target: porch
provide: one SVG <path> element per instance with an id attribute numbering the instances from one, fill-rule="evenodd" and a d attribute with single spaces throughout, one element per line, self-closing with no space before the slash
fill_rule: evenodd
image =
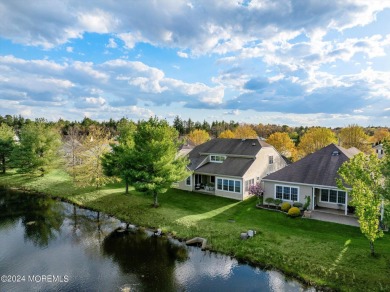
<path id="1" fill-rule="evenodd" d="M 315 209 L 311 211 L 311 219 L 319 220 L 324 221 L 336 223 L 353 226 L 359 227 L 360 226 L 356 218 L 353 213 L 348 212 L 345 216 L 345 211 L 340 209 L 334 209 L 322 207 L 316 207 Z"/>
<path id="2" fill-rule="evenodd" d="M 215 192 L 215 176 L 199 174 L 195 174 L 194 177 L 194 191 L 210 194 L 214 194 Z"/>

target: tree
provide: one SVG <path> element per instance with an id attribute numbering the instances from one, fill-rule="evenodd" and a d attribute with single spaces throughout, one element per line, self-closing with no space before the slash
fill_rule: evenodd
<path id="1" fill-rule="evenodd" d="M 286 157 L 291 158 L 295 158 L 296 154 L 296 150 L 295 146 L 293 142 L 287 133 L 283 132 L 277 132 L 270 135 L 266 142 L 274 146 L 277 151 Z"/>
<path id="2" fill-rule="evenodd" d="M 257 138 L 257 134 L 250 125 L 240 125 L 234 130 L 234 134 L 235 138 L 245 139 L 256 138 Z"/>
<path id="3" fill-rule="evenodd" d="M 32 123 L 26 124 L 21 128 L 19 145 L 16 146 L 13 151 L 11 156 L 12 164 L 18 168 L 18 172 L 23 173 L 28 173 L 32 174 L 37 173 L 42 176 L 52 169 L 57 167 L 60 161 L 59 148 L 61 144 L 61 140 L 58 131 L 44 121 L 40 120 Z"/>
<path id="4" fill-rule="evenodd" d="M 370 139 L 372 143 L 380 143 L 390 139 L 390 133 L 388 129 L 384 128 L 377 128 L 374 132 L 373 136 L 369 138 L 372 138 Z"/>
<path id="5" fill-rule="evenodd" d="M 260 182 L 255 183 L 257 184 L 251 185 L 249 187 L 249 194 L 254 195 L 258 198 L 259 205 L 262 205 L 263 203 L 263 197 L 264 191 L 260 183 Z"/>
<path id="6" fill-rule="evenodd" d="M 80 158 L 80 153 L 83 149 L 82 144 L 84 137 L 80 134 L 79 127 L 76 125 L 67 128 L 67 134 L 64 139 L 65 139 L 65 143 L 64 143 L 63 147 L 65 154 L 65 164 L 67 172 L 72 176 L 74 184 L 76 181 L 76 166 L 81 163 Z"/>
<path id="7" fill-rule="evenodd" d="M 15 134 L 12 128 L 6 124 L 4 123 L 0 125 L 0 164 L 2 171 L 3 174 L 5 174 L 11 154 L 15 146 L 14 138 Z"/>
<path id="8" fill-rule="evenodd" d="M 193 130 L 188 136 L 188 138 L 192 141 L 194 145 L 198 145 L 202 144 L 207 141 L 210 140 L 210 137 L 208 133 L 204 130 L 196 129 L 197 130 Z"/>
<path id="9" fill-rule="evenodd" d="M 221 132 L 218 138 L 235 138 L 235 137 L 234 133 L 230 130 L 226 130 L 222 132 Z"/>
<path id="10" fill-rule="evenodd" d="M 179 116 L 175 116 L 173 123 L 173 127 L 179 132 L 179 135 L 183 135 L 185 132 L 185 130 L 183 122 Z"/>
<path id="11" fill-rule="evenodd" d="M 315 128 L 310 128 L 302 137 L 298 146 L 298 159 L 302 158 L 309 154 L 313 153 L 318 150 L 332 143 L 336 143 L 337 139 L 334 133 L 330 129 L 326 128 L 317 127 Z"/>
<path id="12" fill-rule="evenodd" d="M 102 162 L 104 173 L 108 176 L 117 176 L 121 178 L 125 183 L 125 193 L 128 194 L 130 181 L 131 177 L 130 174 L 132 165 L 131 164 L 131 154 L 134 146 L 133 135 L 137 128 L 135 124 L 126 120 L 122 120 L 118 125 L 119 134 L 117 139 L 117 143 L 111 143 L 112 150 L 108 152 L 103 155 Z"/>
<path id="13" fill-rule="evenodd" d="M 109 130 L 100 126 L 92 125 L 89 129 L 89 133 L 82 143 L 82 149 L 77 153 L 76 158 L 80 163 L 75 166 L 74 170 L 75 172 L 76 184 L 82 187 L 93 186 L 97 189 L 111 181 L 104 173 L 102 163 L 102 157 L 111 150 L 110 143 L 111 142 Z"/>
<path id="14" fill-rule="evenodd" d="M 354 206 L 357 217 L 360 224 L 360 229 L 369 241 L 370 245 L 371 254 L 375 255 L 374 242 L 375 240 L 383 236 L 383 231 L 379 228 L 380 220 L 380 211 L 384 193 L 383 184 L 382 168 L 380 160 L 373 154 L 367 157 L 364 153 L 359 153 L 341 166 L 338 171 L 341 178 L 337 183 L 339 188 L 348 191 L 352 199 L 350 204 Z M 350 185 L 350 189 L 346 187 Z"/>
<path id="15" fill-rule="evenodd" d="M 176 157 L 179 144 L 178 139 L 178 133 L 174 128 L 170 127 L 166 121 L 155 118 L 151 118 L 147 121 L 143 121 L 139 122 L 137 130 L 134 134 L 134 147 L 131 152 L 131 162 L 130 160 L 131 170 L 130 172 L 131 182 L 137 191 L 144 191 L 153 195 L 154 199 L 154 206 L 158 207 L 158 195 L 166 192 L 171 187 L 172 183 L 182 180 L 190 175 L 186 169 L 188 162 L 187 157 Z"/>
<path id="16" fill-rule="evenodd" d="M 385 154 L 382 159 L 382 171 L 384 176 L 385 186 L 385 195 L 388 201 L 390 202 L 390 139 L 388 139 L 384 141 L 383 146 L 384 152 Z"/>
<path id="17" fill-rule="evenodd" d="M 369 138 L 365 133 L 363 128 L 357 125 L 353 124 L 340 130 L 339 137 L 341 141 L 341 145 L 345 148 L 349 149 L 347 148 L 355 147 L 360 150 L 366 153 L 370 153 L 371 147 L 369 143 Z"/>

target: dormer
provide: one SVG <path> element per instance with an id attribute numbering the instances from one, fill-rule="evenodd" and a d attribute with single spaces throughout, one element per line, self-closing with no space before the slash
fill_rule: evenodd
<path id="1" fill-rule="evenodd" d="M 226 156 L 225 155 L 221 155 L 213 154 L 209 156 L 209 161 L 213 163 L 222 163 L 226 158 Z"/>

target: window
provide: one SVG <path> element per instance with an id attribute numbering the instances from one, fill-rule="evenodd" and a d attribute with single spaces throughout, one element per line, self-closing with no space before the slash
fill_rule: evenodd
<path id="1" fill-rule="evenodd" d="M 321 189 L 321 201 L 326 202 L 330 201 L 329 200 L 329 190 L 327 189 Z"/>
<path id="2" fill-rule="evenodd" d="M 335 190 L 330 190 L 329 201 L 329 202 L 336 203 L 337 203 L 337 191 Z"/>
<path id="3" fill-rule="evenodd" d="M 320 189 L 320 201 L 323 202 L 337 204 L 345 204 L 346 202 L 346 193 L 347 192 L 338 190 L 330 189 Z"/>
<path id="4" fill-rule="evenodd" d="M 299 199 L 299 192 L 297 187 L 284 186 L 276 185 L 275 192 L 275 198 L 278 199 L 286 200 L 291 201 L 298 201 Z"/>
<path id="5" fill-rule="evenodd" d="M 222 179 L 217 179 L 217 189 L 222 190 Z"/>
<path id="6" fill-rule="evenodd" d="M 241 182 L 239 181 L 235 181 L 235 192 L 236 192 L 240 193 L 241 191 Z"/>
<path id="7" fill-rule="evenodd" d="M 216 155 L 210 155 L 210 161 L 213 162 L 222 163 L 226 158 L 226 156 Z"/>
<path id="8" fill-rule="evenodd" d="M 241 193 L 241 181 L 229 179 L 225 179 L 219 178 L 217 180 L 217 189 L 220 190 L 231 192 Z"/>
<path id="9" fill-rule="evenodd" d="M 279 186 L 276 186 L 276 198 L 278 199 L 282 199 L 283 197 L 283 187 Z"/>
<path id="10" fill-rule="evenodd" d="M 274 163 L 273 156 L 269 156 L 269 164 L 273 164 Z"/>
<path id="11" fill-rule="evenodd" d="M 215 176 L 210 176 L 210 181 L 211 183 L 215 183 Z"/>
<path id="12" fill-rule="evenodd" d="M 245 181 L 245 191 L 249 191 L 249 187 L 252 185 L 254 185 L 255 180 L 253 179 L 248 179 L 250 180 Z"/>
<path id="13" fill-rule="evenodd" d="M 189 186 L 191 186 L 191 176 L 190 176 L 188 177 L 187 177 L 186 181 L 186 185 Z"/>

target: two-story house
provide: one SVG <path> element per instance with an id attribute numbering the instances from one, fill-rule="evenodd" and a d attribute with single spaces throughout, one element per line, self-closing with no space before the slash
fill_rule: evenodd
<path id="1" fill-rule="evenodd" d="M 188 169 L 193 172 L 188 178 L 176 184 L 177 188 L 190 191 L 197 191 L 238 200 L 243 200 L 250 196 L 249 191 L 249 186 L 260 182 L 263 177 L 280 169 L 286 166 L 286 163 L 282 156 L 270 145 L 258 139 L 224 139 L 216 138 L 195 147 L 188 155 L 190 162 Z"/>

